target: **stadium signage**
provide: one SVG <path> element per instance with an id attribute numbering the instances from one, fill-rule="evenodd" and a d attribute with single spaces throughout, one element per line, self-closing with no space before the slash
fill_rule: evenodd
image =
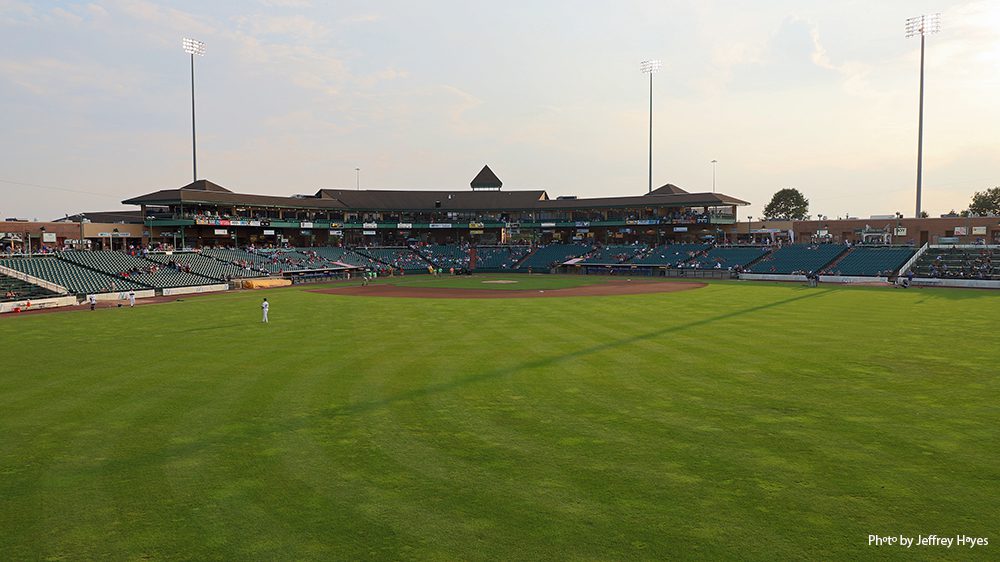
<path id="1" fill-rule="evenodd" d="M 342 228 L 344 224 L 340 223 L 330 222 L 330 228 Z"/>
<path id="2" fill-rule="evenodd" d="M 50 232 L 46 232 L 42 234 L 42 238 L 43 242 L 55 242 L 57 241 L 56 237 L 56 233 Z"/>
<path id="3" fill-rule="evenodd" d="M 363 233 L 363 235 L 368 235 L 372 236 L 376 235 L 376 231 L 374 230 L 364 230 Z"/>
<path id="4" fill-rule="evenodd" d="M 329 233 L 330 235 L 335 236 L 342 236 L 342 230 L 330 230 Z"/>
<path id="5" fill-rule="evenodd" d="M 894 234 L 894 235 L 899 236 L 905 236 L 907 233 L 907 228 L 905 227 L 895 227 Z"/>
<path id="6" fill-rule="evenodd" d="M 366 222 L 361 226 L 366 229 L 376 229 L 378 225 L 377 224 L 377 223 L 370 222 Z"/>
<path id="7" fill-rule="evenodd" d="M 539 225 L 543 228 L 551 228 L 556 226 L 556 223 L 552 222 L 544 222 Z"/>
<path id="8" fill-rule="evenodd" d="M 479 235 L 484 234 L 484 231 L 482 230 L 470 230 L 470 234 L 472 234 Z"/>
<path id="9" fill-rule="evenodd" d="M 751 229 L 751 233 L 765 234 L 768 233 L 778 233 L 782 232 L 781 229 L 773 228 L 761 228 L 759 229 Z"/>
<path id="10" fill-rule="evenodd" d="M 398 229 L 412 229 L 413 227 L 412 223 L 398 223 L 397 226 Z"/>
<path id="11" fill-rule="evenodd" d="M 963 236 L 968 234 L 968 232 L 967 227 L 963 226 L 956 226 L 954 229 L 954 235 L 957 236 Z"/>
<path id="12" fill-rule="evenodd" d="M 430 223 L 428 228 L 442 228 L 447 229 L 452 228 L 452 224 L 450 223 Z"/>
<path id="13" fill-rule="evenodd" d="M 579 221 L 575 222 L 575 227 L 588 227 L 590 226 L 590 222 L 588 221 Z"/>
<path id="14" fill-rule="evenodd" d="M 521 225 L 519 224 L 521 223 L 515 223 L 511 222 L 513 223 L 507 223 L 507 227 L 511 229 L 519 229 Z"/>
<path id="15" fill-rule="evenodd" d="M 313 228 L 314 225 L 313 222 L 300 222 L 300 227 L 304 229 L 308 229 Z"/>
<path id="16" fill-rule="evenodd" d="M 227 229 L 214 229 L 214 234 L 217 235 L 224 236 L 228 234 L 228 233 Z"/>
<path id="17" fill-rule="evenodd" d="M 267 236 L 271 235 L 275 235 L 275 230 L 271 229 L 266 229 L 263 231 L 263 235 Z"/>
<path id="18" fill-rule="evenodd" d="M 674 227 L 673 228 L 673 232 L 686 232 L 688 231 L 688 227 L 682 226 L 676 226 Z"/>
<path id="19" fill-rule="evenodd" d="M 973 226 L 972 229 L 972 234 L 975 235 L 986 235 L 987 233 L 987 227 L 985 226 Z"/>
<path id="20" fill-rule="evenodd" d="M 469 224 L 469 228 L 472 229 L 483 229 L 485 225 L 483 223 L 479 222 L 470 222 Z"/>
<path id="21" fill-rule="evenodd" d="M 631 219 L 626 221 L 626 224 L 631 225 L 653 225 L 658 224 L 658 219 Z"/>

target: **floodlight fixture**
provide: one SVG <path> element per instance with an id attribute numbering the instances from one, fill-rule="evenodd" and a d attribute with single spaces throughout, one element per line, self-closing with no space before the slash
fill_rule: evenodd
<path id="1" fill-rule="evenodd" d="M 658 71 L 662 68 L 662 61 L 653 59 L 655 60 L 645 60 L 640 62 L 640 71 L 643 73 L 654 73 Z"/>
<path id="2" fill-rule="evenodd" d="M 203 56 L 205 55 L 206 47 L 205 43 L 191 38 L 183 38 L 182 43 L 183 48 L 186 54 Z"/>

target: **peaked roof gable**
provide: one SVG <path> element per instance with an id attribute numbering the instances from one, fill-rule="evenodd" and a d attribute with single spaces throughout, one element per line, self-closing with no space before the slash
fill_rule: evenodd
<path id="1" fill-rule="evenodd" d="M 206 191 L 217 192 L 231 193 L 231 191 L 208 180 L 197 180 L 179 189 L 188 190 Z"/>
<path id="2" fill-rule="evenodd" d="M 489 167 L 487 164 L 482 169 L 471 182 L 470 185 L 473 189 L 480 188 L 498 188 L 502 187 L 502 182 Z"/>

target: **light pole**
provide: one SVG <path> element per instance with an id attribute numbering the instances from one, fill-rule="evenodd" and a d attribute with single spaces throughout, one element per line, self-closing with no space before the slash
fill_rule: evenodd
<path id="1" fill-rule="evenodd" d="M 715 158 L 711 161 L 713 173 L 713 193 L 717 192 L 716 191 L 716 166 L 718 162 Z"/>
<path id="2" fill-rule="evenodd" d="M 361 168 L 357 167 L 355 168 L 356 174 L 356 188 L 359 192 L 360 190 L 360 169 Z"/>
<path id="3" fill-rule="evenodd" d="M 652 192 L 653 148 L 652 150 L 653 136 L 653 74 L 660 70 L 662 66 L 661 60 L 646 60 L 640 62 L 640 71 L 649 75 L 649 86 L 650 90 L 649 107 L 649 156 L 648 179 L 648 192 Z"/>
<path id="4" fill-rule="evenodd" d="M 193 181 L 197 181 L 197 161 L 196 138 L 195 113 L 195 86 L 194 59 L 195 55 L 204 56 L 206 48 L 205 43 L 194 39 L 187 38 L 183 38 L 182 43 L 184 51 L 190 55 L 191 65 L 191 96 L 192 118 L 192 140 L 193 162 Z"/>
<path id="5" fill-rule="evenodd" d="M 924 93 L 924 69 L 925 35 L 936 33 L 940 31 L 940 12 L 929 16 L 925 15 L 910 18 L 906 20 L 906 38 L 920 35 L 920 67 L 919 90 L 918 131 L 917 172 L 916 181 L 916 207 L 915 218 L 920 218 L 921 212 L 922 168 L 923 107 Z"/>
<path id="6" fill-rule="evenodd" d="M 748 244 L 752 244 L 753 242 L 751 232 L 751 228 L 752 216 L 748 215 L 747 217 L 748 221 Z"/>

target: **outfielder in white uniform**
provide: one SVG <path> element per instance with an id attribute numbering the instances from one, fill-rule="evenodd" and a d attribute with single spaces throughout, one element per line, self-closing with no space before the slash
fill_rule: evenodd
<path id="1" fill-rule="evenodd" d="M 134 290 L 130 290 L 128 294 L 129 305 L 130 307 L 134 307 L 135 303 L 135 294 Z"/>
<path id="2" fill-rule="evenodd" d="M 268 323 L 268 319 L 269 303 L 265 297 L 262 304 L 262 315 L 263 313 L 262 322 L 264 323 Z"/>

